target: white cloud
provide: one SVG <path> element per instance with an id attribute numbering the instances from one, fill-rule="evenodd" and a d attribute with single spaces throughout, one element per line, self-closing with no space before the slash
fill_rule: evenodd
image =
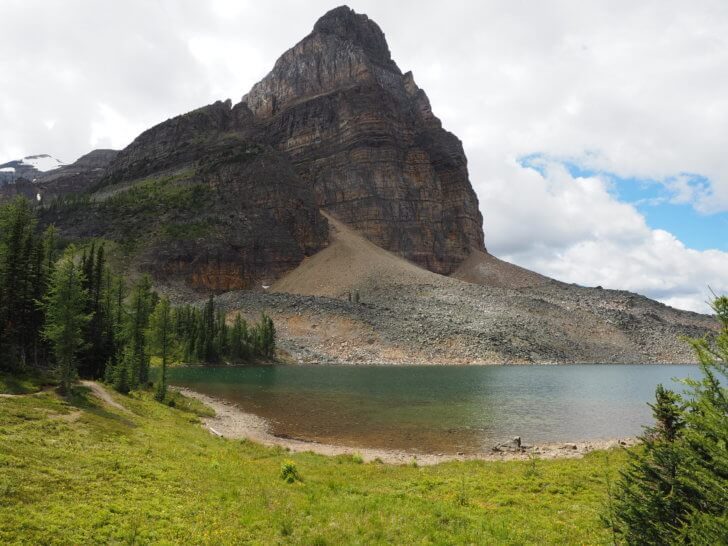
<path id="1" fill-rule="evenodd" d="M 97 103 L 97 115 L 91 120 L 91 134 L 89 140 L 89 145 L 92 149 L 103 148 L 121 149 L 129 143 L 147 127 L 139 123 L 135 123 L 107 104 L 103 103 Z"/>
<path id="2" fill-rule="evenodd" d="M 610 182 L 599 177 L 573 178 L 560 163 L 543 160 L 539 166 L 543 173 L 533 169 L 525 169 L 514 161 L 506 166 L 502 177 L 487 181 L 486 201 L 489 205 L 486 239 L 492 241 L 490 250 L 509 260 L 566 282 L 574 282 L 584 285 L 636 291 L 681 308 L 704 312 L 708 311 L 709 287 L 718 292 L 728 293 L 728 253 L 715 250 L 698 251 L 687 247 L 668 232 L 648 227 L 643 216 L 631 205 L 618 202 L 609 191 Z"/>

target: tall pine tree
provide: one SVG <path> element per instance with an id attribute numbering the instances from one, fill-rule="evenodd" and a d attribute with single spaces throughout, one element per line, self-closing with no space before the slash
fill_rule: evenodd
<path id="1" fill-rule="evenodd" d="M 135 284 L 132 290 L 128 316 L 126 341 L 130 348 L 129 375 L 131 388 L 146 384 L 149 379 L 149 358 L 146 335 L 150 316 L 153 306 L 153 297 L 150 277 L 145 275 Z"/>
<path id="2" fill-rule="evenodd" d="M 41 364 L 46 356 L 43 343 L 39 339 L 44 320 L 44 311 L 38 304 L 47 289 L 53 258 L 53 231 L 49 230 L 43 236 L 38 233 L 35 215 L 28 201 L 22 198 L 18 198 L 0 208 L 0 368 L 12 369 L 30 364 Z"/>
<path id="3" fill-rule="evenodd" d="M 156 306 L 150 321 L 150 330 L 153 350 L 156 350 L 161 357 L 161 362 L 160 379 L 156 387 L 155 397 L 158 401 L 162 401 L 166 398 L 167 390 L 167 377 L 166 377 L 168 361 L 170 355 L 173 338 L 172 324 L 169 299 L 162 297 Z"/>
<path id="4" fill-rule="evenodd" d="M 62 393 L 66 395 L 70 393 L 71 386 L 77 375 L 77 357 L 84 344 L 84 329 L 90 318 L 86 311 L 88 295 L 83 286 L 83 277 L 81 272 L 74 262 L 72 248 L 61 261 L 54 273 L 50 287 L 45 299 L 46 313 L 46 322 L 43 332 L 44 337 L 50 341 L 60 373 L 60 388 Z"/>

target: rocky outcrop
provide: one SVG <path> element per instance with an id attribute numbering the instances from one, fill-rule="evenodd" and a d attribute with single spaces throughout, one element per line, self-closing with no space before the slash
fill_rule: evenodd
<path id="1" fill-rule="evenodd" d="M 344 6 L 325 13 L 308 36 L 280 57 L 272 71 L 237 104 L 222 100 L 163 122 L 141 134 L 123 151 L 98 150 L 49 173 L 33 173 L 35 179 L 15 179 L 0 189 L 0 199 L 22 195 L 45 203 L 44 220 L 58 224 L 66 238 L 99 237 L 117 242 L 124 251 L 129 265 L 154 274 L 158 282 L 180 280 L 195 288 L 218 291 L 252 287 L 273 281 L 328 244 L 327 223 L 319 208 L 350 225 L 374 243 L 432 271 L 445 274 L 453 272 L 473 251 L 485 251 L 478 201 L 468 179 L 467 162 L 459 139 L 443 129 L 423 91 L 418 88 L 411 73 L 403 74 L 393 60 L 383 33 L 376 23 Z M 59 199 L 76 194 L 78 199 Z"/>
<path id="2" fill-rule="evenodd" d="M 100 187 L 83 207 L 58 205 L 44 212 L 44 222 L 57 224 L 65 237 L 81 239 L 100 237 L 117 242 L 128 256 L 129 265 L 140 271 L 151 273 L 158 284 L 181 281 L 194 288 L 208 292 L 252 288 L 271 281 L 326 245 L 327 228 L 309 191 L 284 155 L 268 146 L 244 140 L 240 134 L 217 137 L 194 151 L 194 144 L 182 146 L 197 134 L 180 116 L 147 132 L 114 161 Z M 219 106 L 213 105 L 209 108 L 214 112 Z"/>
<path id="3" fill-rule="evenodd" d="M 403 74 L 391 57 L 384 35 L 373 21 L 342 6 L 328 13 L 317 22 L 311 34 L 281 57 L 270 74 L 257 84 L 238 105 L 220 101 L 168 120 L 144 132 L 109 162 L 102 178 L 78 186 L 90 195 L 85 217 L 70 221 L 74 214 L 52 211 L 48 214 L 72 236 L 112 238 L 132 253 L 138 268 L 152 272 L 159 280 L 181 279 L 197 288 L 220 290 L 247 288 L 273 280 L 328 244 L 327 222 L 318 210 L 324 210 L 362 232 L 371 242 L 438 273 L 450 273 L 474 250 L 484 251 L 482 220 L 475 195 L 468 180 L 467 164 L 460 141 L 441 127 L 424 92 L 417 87 L 411 73 Z M 195 191 L 194 203 L 178 195 Z M 195 225 L 193 230 L 178 227 L 183 222 Z"/>
<path id="4" fill-rule="evenodd" d="M 94 188 L 104 176 L 106 169 L 119 152 L 111 149 L 97 149 L 81 157 L 73 163 L 49 172 L 38 178 L 36 182 L 39 187 L 39 192 L 43 200 L 47 201 L 73 194 L 84 193 Z"/>
<path id="5" fill-rule="evenodd" d="M 246 140 L 253 129 L 250 122 L 252 116 L 245 106 L 241 104 L 232 109 L 231 100 L 216 102 L 158 124 L 139 135 L 128 147 L 121 151 L 111 164 L 104 180 L 104 185 L 136 179 L 150 174 L 196 166 L 200 160 L 210 149 L 228 145 L 233 146 Z"/>
<path id="6" fill-rule="evenodd" d="M 254 288 L 270 282 L 322 248 L 327 242 L 326 221 L 320 214 L 312 192 L 296 173 L 286 155 L 249 137 L 256 130 L 247 105 L 218 102 L 168 120 L 144 132 L 114 158 L 90 199 L 85 218 L 76 223 L 66 210 L 53 220 L 76 237 L 102 237 L 121 242 L 132 256 L 136 268 L 152 274 L 158 283 L 181 281 L 198 290 L 219 291 Z"/>
<path id="7" fill-rule="evenodd" d="M 260 138 L 288 155 L 299 174 L 313 188 L 317 204 L 362 233 L 374 243 L 438 273 L 449 274 L 474 250 L 485 250 L 481 216 L 477 199 L 468 178 L 467 163 L 460 140 L 444 129 L 433 113 L 425 93 L 417 87 L 411 73 L 403 74 L 392 59 L 384 35 L 376 23 L 346 7 L 340 7 L 329 12 L 317 22 L 311 34 L 281 56 L 272 71 L 243 98 L 260 128 Z"/>
<path id="8" fill-rule="evenodd" d="M 376 23 L 344 6 L 330 11 L 317 22 L 311 34 L 281 56 L 270 74 L 252 88 L 241 103 L 219 102 L 171 119 L 143 133 L 112 162 L 103 184 L 109 185 L 184 168 L 196 168 L 208 151 L 242 142 L 256 142 L 276 148 L 290 163 L 316 205 L 360 231 L 374 243 L 435 272 L 449 274 L 475 250 L 485 251 L 478 201 L 468 179 L 467 162 L 459 139 L 445 130 L 432 112 L 427 96 L 415 83 L 411 73 L 403 74 L 392 59 L 385 37 Z"/>

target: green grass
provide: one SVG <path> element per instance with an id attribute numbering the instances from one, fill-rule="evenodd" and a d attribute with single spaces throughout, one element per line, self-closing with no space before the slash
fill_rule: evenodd
<path id="1" fill-rule="evenodd" d="M 204 212 L 214 197 L 214 193 L 209 186 L 192 180 L 195 170 L 187 169 L 170 176 L 148 178 L 137 182 L 133 186 L 124 189 L 93 205 L 104 218 L 113 219 L 114 233 L 113 237 L 119 244 L 119 249 L 128 257 L 160 237 L 190 239 L 204 236 L 214 231 L 214 226 L 207 221 L 198 219 L 199 213 Z M 194 220 L 187 225 L 191 214 Z"/>
<path id="2" fill-rule="evenodd" d="M 187 181 L 192 175 L 192 171 L 186 170 L 171 176 L 151 178 L 140 181 L 129 188 L 113 195 L 98 205 L 101 211 L 110 214 L 139 215 L 147 215 L 167 213 L 182 210 L 201 210 L 210 198 L 211 193 L 208 185 L 197 183 L 191 183 Z"/>
<path id="3" fill-rule="evenodd" d="M 56 380 L 54 376 L 46 371 L 38 371 L 31 369 L 18 373 L 9 373 L 4 371 L 0 371 L 0 394 L 11 394 L 15 395 L 22 394 L 27 394 L 39 392 L 44 386 L 56 384 Z"/>
<path id="4" fill-rule="evenodd" d="M 174 240 L 191 240 L 204 237 L 214 232 L 215 226 L 213 219 L 206 219 L 199 221 L 193 221 L 178 223 L 171 223 L 163 225 L 162 229 L 162 233 L 164 237 Z"/>
<path id="5" fill-rule="evenodd" d="M 178 392 L 173 390 L 168 390 L 164 403 L 170 407 L 175 408 L 184 412 L 191 413 L 200 417 L 215 417 L 215 411 L 198 400 L 184 396 Z"/>
<path id="6" fill-rule="evenodd" d="M 623 452 L 606 453 L 594 453 L 580 460 L 446 463 L 432 467 L 398 466 L 362 462 L 358 456 L 328 458 L 308 453 L 295 454 L 250 443 L 217 438 L 201 428 L 195 412 L 205 411 L 176 401 L 174 409 L 154 402 L 147 392 L 116 398 L 132 411 L 131 415 L 104 407 L 84 389 L 77 389 L 70 403 L 49 392 L 27 397 L 0 398 L 0 543 L 53 544 L 123 543 L 266 544 L 589 544 L 610 542 L 609 534 L 599 521 L 606 497 L 605 474 L 608 468 L 613 476 L 626 459 Z M 284 464 L 291 462 L 299 478 L 289 483 L 281 477 Z"/>

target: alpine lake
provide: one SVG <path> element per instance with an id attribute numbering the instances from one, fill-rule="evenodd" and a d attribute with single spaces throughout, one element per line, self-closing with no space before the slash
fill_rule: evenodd
<path id="1" fill-rule="evenodd" d="M 652 421 L 650 404 L 657 383 L 678 390 L 683 387 L 673 379 L 698 376 L 698 368 L 690 365 L 574 365 L 412 366 L 305 366 L 216 367 L 182 367 L 169 369 L 169 384 L 185 387 L 235 404 L 243 410 L 266 419 L 273 434 L 302 440 L 364 448 L 396 449 L 425 453 L 475 453 L 489 450 L 499 442 L 519 435 L 527 444 L 608 439 L 639 435 Z"/>

